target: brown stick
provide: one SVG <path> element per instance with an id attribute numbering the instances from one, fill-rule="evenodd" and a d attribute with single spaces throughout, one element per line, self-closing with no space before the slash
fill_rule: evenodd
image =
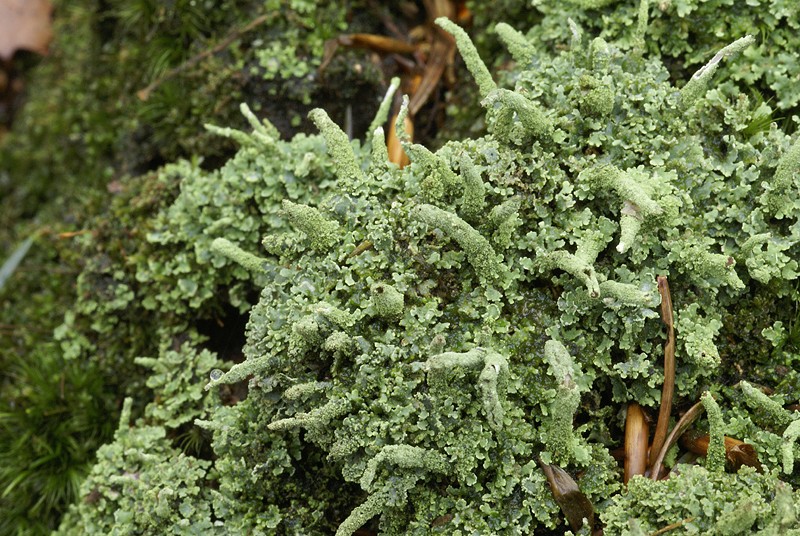
<path id="1" fill-rule="evenodd" d="M 652 480 L 658 480 L 664 458 L 671 447 L 677 440 L 688 428 L 703 412 L 704 408 L 700 401 L 694 405 L 682 416 L 666 439 L 655 460 L 650 469 L 651 473 L 650 476 Z"/>
<path id="2" fill-rule="evenodd" d="M 411 43 L 390 37 L 381 35 L 360 33 L 354 34 L 346 34 L 340 35 L 337 39 L 338 44 L 349 47 L 366 49 L 385 54 L 391 53 L 412 54 L 417 50 L 417 46 Z"/>
<path id="3" fill-rule="evenodd" d="M 726 436 L 724 436 L 724 443 L 726 454 L 726 460 L 733 470 L 737 471 L 743 465 L 754 467 L 760 472 L 763 471 L 757 453 L 753 446 L 740 440 Z M 697 431 L 688 431 L 680 437 L 680 442 L 682 446 L 691 452 L 703 456 L 707 455 L 708 446 L 710 441 L 710 436 Z"/>
<path id="4" fill-rule="evenodd" d="M 455 39 L 449 34 L 436 26 L 436 31 L 434 35 L 434 39 L 426 64 L 422 79 L 419 86 L 412 96 L 409 105 L 409 113 L 413 117 L 428 100 L 435 89 L 437 87 L 447 65 L 452 65 L 456 48 Z"/>
<path id="5" fill-rule="evenodd" d="M 666 276 L 658 276 L 657 280 L 659 293 L 661 294 L 661 314 L 662 320 L 667 327 L 667 341 L 664 348 L 664 377 L 660 407 L 654 437 L 651 447 L 649 460 L 651 467 L 663 445 L 668 431 L 669 420 L 672 410 L 675 382 L 675 340 L 672 301 L 668 282 Z"/>
<path id="6" fill-rule="evenodd" d="M 389 161 L 398 165 L 401 169 L 411 162 L 402 147 L 402 145 L 397 137 L 395 127 L 398 114 L 394 114 L 390 121 L 389 129 L 387 137 L 387 149 L 389 157 Z M 410 139 L 413 140 L 414 130 L 414 122 L 407 116 L 404 122 L 404 131 L 408 134 Z"/>
<path id="7" fill-rule="evenodd" d="M 644 475 L 647 467 L 647 456 L 649 428 L 644 413 L 640 405 L 634 401 L 628 404 L 626 419 L 625 437 L 624 483 L 627 484 L 631 477 L 635 475 Z"/>
<path id="8" fill-rule="evenodd" d="M 149 98 L 150 94 L 164 82 L 190 67 L 195 65 L 204 59 L 221 51 L 228 47 L 234 41 L 246 33 L 265 22 L 274 15 L 271 14 L 263 14 L 250 22 L 245 26 L 228 34 L 222 41 L 213 47 L 202 52 L 179 65 L 171 69 L 142 89 L 137 92 L 137 96 L 140 100 L 145 101 Z"/>
<path id="9" fill-rule="evenodd" d="M 694 520 L 696 518 L 693 516 L 666 526 L 651 533 L 649 536 L 658 536 L 665 533 L 678 528 Z"/>

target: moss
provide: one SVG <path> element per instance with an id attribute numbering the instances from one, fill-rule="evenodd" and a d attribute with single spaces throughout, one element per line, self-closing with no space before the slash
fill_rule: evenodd
<path id="1" fill-rule="evenodd" d="M 209 491 L 202 485 L 211 462 L 186 456 L 170 446 L 163 428 L 146 426 L 130 429 L 128 420 L 131 415 L 131 399 L 127 399 L 114 442 L 98 449 L 98 463 L 81 487 L 81 494 L 85 499 L 74 505 L 62 521 L 56 534 L 84 534 L 88 531 L 100 533 L 111 533 L 121 525 L 128 526 L 131 531 L 159 530 L 167 533 L 194 532 L 215 533 L 210 505 L 204 497 Z"/>

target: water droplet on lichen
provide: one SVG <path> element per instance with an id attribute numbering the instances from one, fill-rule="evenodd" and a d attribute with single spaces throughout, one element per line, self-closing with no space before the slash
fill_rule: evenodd
<path id="1" fill-rule="evenodd" d="M 224 374 L 222 370 L 218 369 L 213 369 L 210 373 L 210 380 L 213 382 L 220 380 L 223 375 Z"/>

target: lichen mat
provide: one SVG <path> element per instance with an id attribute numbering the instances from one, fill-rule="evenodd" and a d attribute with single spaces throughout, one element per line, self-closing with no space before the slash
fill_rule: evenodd
<path id="1" fill-rule="evenodd" d="M 228 199 L 282 179 L 258 173 L 257 159 L 281 159 L 285 177 L 311 177 L 318 191 L 313 197 L 296 192 L 260 211 L 277 230 L 262 240 L 269 255 L 256 255 L 259 245 L 236 239 L 236 217 L 202 230 L 197 246 L 213 263 L 236 262 L 265 285 L 250 315 L 244 361 L 221 373 L 215 370 L 207 389 L 248 381 L 248 397 L 234 406 L 221 406 L 199 425 L 213 432 L 215 489 L 194 492 L 193 505 L 209 533 L 326 534 L 325 520 L 336 519 L 338 536 L 350 536 L 371 519 L 380 534 L 532 534 L 565 525 L 564 504 L 555 497 L 541 466 L 556 466 L 572 476 L 599 515 L 571 528 L 580 534 L 650 534 L 666 527 L 698 534 L 798 534 L 797 414 L 746 382 L 748 370 L 734 372 L 739 341 L 737 317 L 759 300 L 796 300 L 800 228 L 800 143 L 774 125 L 752 133 L 753 109 L 734 84 L 713 82 L 720 61 L 733 61 L 753 40 L 747 36 L 726 46 L 678 90 L 660 60 L 586 36 L 573 24 L 570 49 L 552 57 L 540 54 L 506 24 L 496 28 L 518 62 L 508 77 L 515 89 L 499 88 L 464 32 L 447 19 L 436 22 L 453 35 L 483 99 L 487 137 L 450 142 L 435 153 L 402 137 L 411 165 L 401 170 L 387 161 L 382 128 L 374 129 L 364 143 L 353 142 L 319 109 L 311 113 L 329 157 L 291 149 L 309 139 L 281 142 L 271 126 L 252 118 L 253 133 L 218 130 L 239 140 L 238 183 L 186 179 L 170 219 L 203 221 L 203 189 Z M 685 408 L 701 399 L 711 418 L 697 425 L 711 434 L 708 460 L 690 466 L 669 458 L 670 479 L 656 481 L 637 475 L 623 488 L 620 466 L 610 453 L 621 442 L 622 410 L 629 401 L 657 410 L 663 375 L 660 362 L 664 341 L 656 276 L 668 276 L 675 306 L 677 408 Z M 763 467 L 727 472 L 718 447 L 723 433 L 753 444 Z M 787 341 L 791 311 L 777 311 L 764 336 L 775 344 L 766 353 L 788 364 L 796 357 Z M 129 441 L 133 433 L 124 417 L 117 442 Z"/>

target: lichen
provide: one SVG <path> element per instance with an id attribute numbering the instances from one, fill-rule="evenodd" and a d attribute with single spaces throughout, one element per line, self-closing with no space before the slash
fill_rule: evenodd
<path id="1" fill-rule="evenodd" d="M 540 67 L 518 71 L 516 89 L 498 88 L 461 32 L 453 31 L 485 98 L 490 135 L 480 139 L 449 143 L 436 153 L 401 138 L 413 162 L 406 168 L 370 163 L 362 189 L 348 190 L 349 172 L 379 153 L 372 144 L 350 144 L 357 164 L 334 168 L 343 190 L 329 192 L 314 204 L 336 216 L 336 237 L 323 248 L 276 250 L 276 265 L 303 267 L 267 284 L 251 314 L 244 360 L 211 386 L 251 377 L 251 391 L 271 392 L 275 384 L 327 383 L 323 392 L 282 402 L 289 407 L 261 409 L 274 418 L 263 435 L 305 432 L 305 441 L 324 452 L 344 481 L 357 484 L 370 495 L 355 497 L 338 533 L 350 534 L 374 515 L 388 534 L 425 530 L 445 515 L 447 530 L 513 534 L 553 526 L 559 511 L 533 459 L 584 474 L 577 486 L 597 499 L 648 505 L 678 492 L 661 483 L 643 484 L 634 477 L 625 495 L 615 495 L 619 471 L 608 462 L 608 430 L 596 422 L 604 410 L 587 399 L 597 389 L 605 403 L 657 406 L 661 375 L 657 364 L 661 338 L 655 275 L 668 274 L 678 308 L 676 324 L 680 361 L 675 397 L 695 401 L 704 385 L 718 377 L 726 346 L 720 337 L 727 308 L 755 288 L 736 262 L 756 247 L 747 239 L 767 232 L 794 241 L 794 231 L 771 220 L 758 196 L 764 191 L 757 172 L 736 175 L 754 193 L 745 197 L 724 185 L 732 172 L 729 152 L 713 144 L 718 123 L 736 121 L 714 91 L 742 98 L 729 87 L 715 90 L 710 76 L 695 96 L 691 114 L 675 114 L 681 91 L 669 84 L 664 66 L 638 51 L 630 57 L 603 39 L 552 58 L 534 57 Z M 729 531 L 733 519 L 771 527 L 776 514 L 765 498 L 780 486 L 775 475 L 781 438 L 762 460 L 768 474 L 725 474 L 724 426 L 739 427 L 741 421 L 725 416 L 731 409 L 705 395 L 711 440 L 705 469 L 680 468 L 674 480 L 717 494 L 714 505 L 695 525 Z M 675 499 L 674 513 L 653 517 L 644 509 L 639 523 L 646 532 L 684 519 L 697 509 L 692 499 Z M 788 138 L 775 129 L 757 138 L 736 138 L 739 155 L 767 154 Z M 606 508 L 607 527 L 628 526 L 627 505 Z M 335 323 L 313 311 L 319 302 L 346 313 L 352 321 Z M 734 502 L 727 490 L 748 488 L 740 517 L 730 513 Z M 787 292 L 793 280 L 775 276 L 773 282 Z M 440 486 L 444 473 L 450 486 L 445 494 Z M 436 470 L 421 460 L 436 460 Z M 508 496 L 523 498 L 509 506 Z"/>
<path id="2" fill-rule="evenodd" d="M 709 534 L 738 534 L 749 521 L 751 527 L 755 525 L 766 534 L 776 534 L 789 529 L 796 530 L 797 514 L 796 507 L 790 506 L 787 512 L 778 500 L 797 501 L 790 489 L 772 474 L 759 474 L 753 468 L 743 467 L 737 474 L 713 473 L 700 466 L 685 466 L 679 475 L 660 481 L 655 481 L 639 476 L 634 477 L 628 484 L 627 492 L 617 496 L 601 516 L 606 530 L 616 534 L 629 534 L 628 521 L 633 515 L 646 535 L 676 522 L 686 533 Z M 741 525 L 731 523 L 732 518 L 737 520 Z"/>
<path id="3" fill-rule="evenodd" d="M 767 422 L 758 427 L 744 408 L 703 395 L 711 438 L 705 467 L 677 464 L 663 482 L 634 477 L 620 494 L 620 470 L 609 454 L 622 430 L 613 414 L 626 403 L 655 409 L 663 377 L 660 368 L 662 325 L 657 313 L 656 276 L 669 275 L 677 319 L 678 357 L 675 398 L 692 403 L 724 374 L 748 375 L 726 365 L 742 336 L 723 324 L 729 310 L 757 296 L 791 297 L 797 274 L 777 271 L 762 257 L 746 264 L 765 234 L 780 240 L 787 258 L 798 257 L 799 230 L 764 202 L 776 155 L 790 145 L 790 137 L 776 128 L 750 136 L 735 128 L 749 112 L 733 103 L 749 98 L 730 85 L 714 86 L 713 65 L 685 92 L 672 85 L 666 66 L 640 49 L 629 54 L 602 38 L 557 54 L 530 51 L 515 33 L 512 42 L 530 61 L 514 70 L 515 88 L 498 87 L 463 30 L 441 19 L 438 24 L 453 34 L 486 105 L 486 137 L 449 142 L 435 152 L 400 136 L 412 163 L 403 168 L 383 162 L 380 131 L 365 143 L 351 140 L 319 111 L 312 114 L 323 134 L 283 141 L 250 120 L 255 133 L 238 135 L 242 149 L 221 171 L 204 173 L 186 164 L 169 168 L 185 175 L 180 195 L 148 236 L 153 244 L 192 244 L 192 255 L 141 271 L 143 282 L 177 273 L 187 281 L 177 296 L 159 298 L 166 305 L 182 304 L 186 293 L 211 293 L 215 281 L 253 282 L 263 288 L 249 315 L 243 361 L 210 376 L 208 391 L 247 381 L 247 399 L 219 408 L 195 423 L 213 434 L 214 471 L 202 477 L 217 480 L 196 499 L 232 531 L 351 535 L 368 522 L 387 534 L 446 533 L 519 534 L 553 529 L 562 521 L 561 509 L 538 466 L 553 463 L 575 478 L 581 497 L 597 505 L 607 533 L 650 533 L 672 523 L 684 523 L 689 531 L 732 533 L 738 523 L 776 531 L 791 528 L 797 520 L 796 476 L 777 477 L 796 441 L 793 416 L 779 404 L 742 381 L 744 397 Z M 724 473 L 723 427 L 764 439 L 757 447 L 764 473 L 743 466 L 737 473 Z M 244 273 L 230 260 L 243 256 L 228 243 L 253 252 L 267 233 L 269 261 L 257 261 L 261 274 Z M 117 309 L 132 300 L 121 283 L 114 288 Z M 779 195 L 783 207 L 797 191 L 788 182 Z M 777 311 L 775 320 L 789 322 L 789 311 Z"/>

